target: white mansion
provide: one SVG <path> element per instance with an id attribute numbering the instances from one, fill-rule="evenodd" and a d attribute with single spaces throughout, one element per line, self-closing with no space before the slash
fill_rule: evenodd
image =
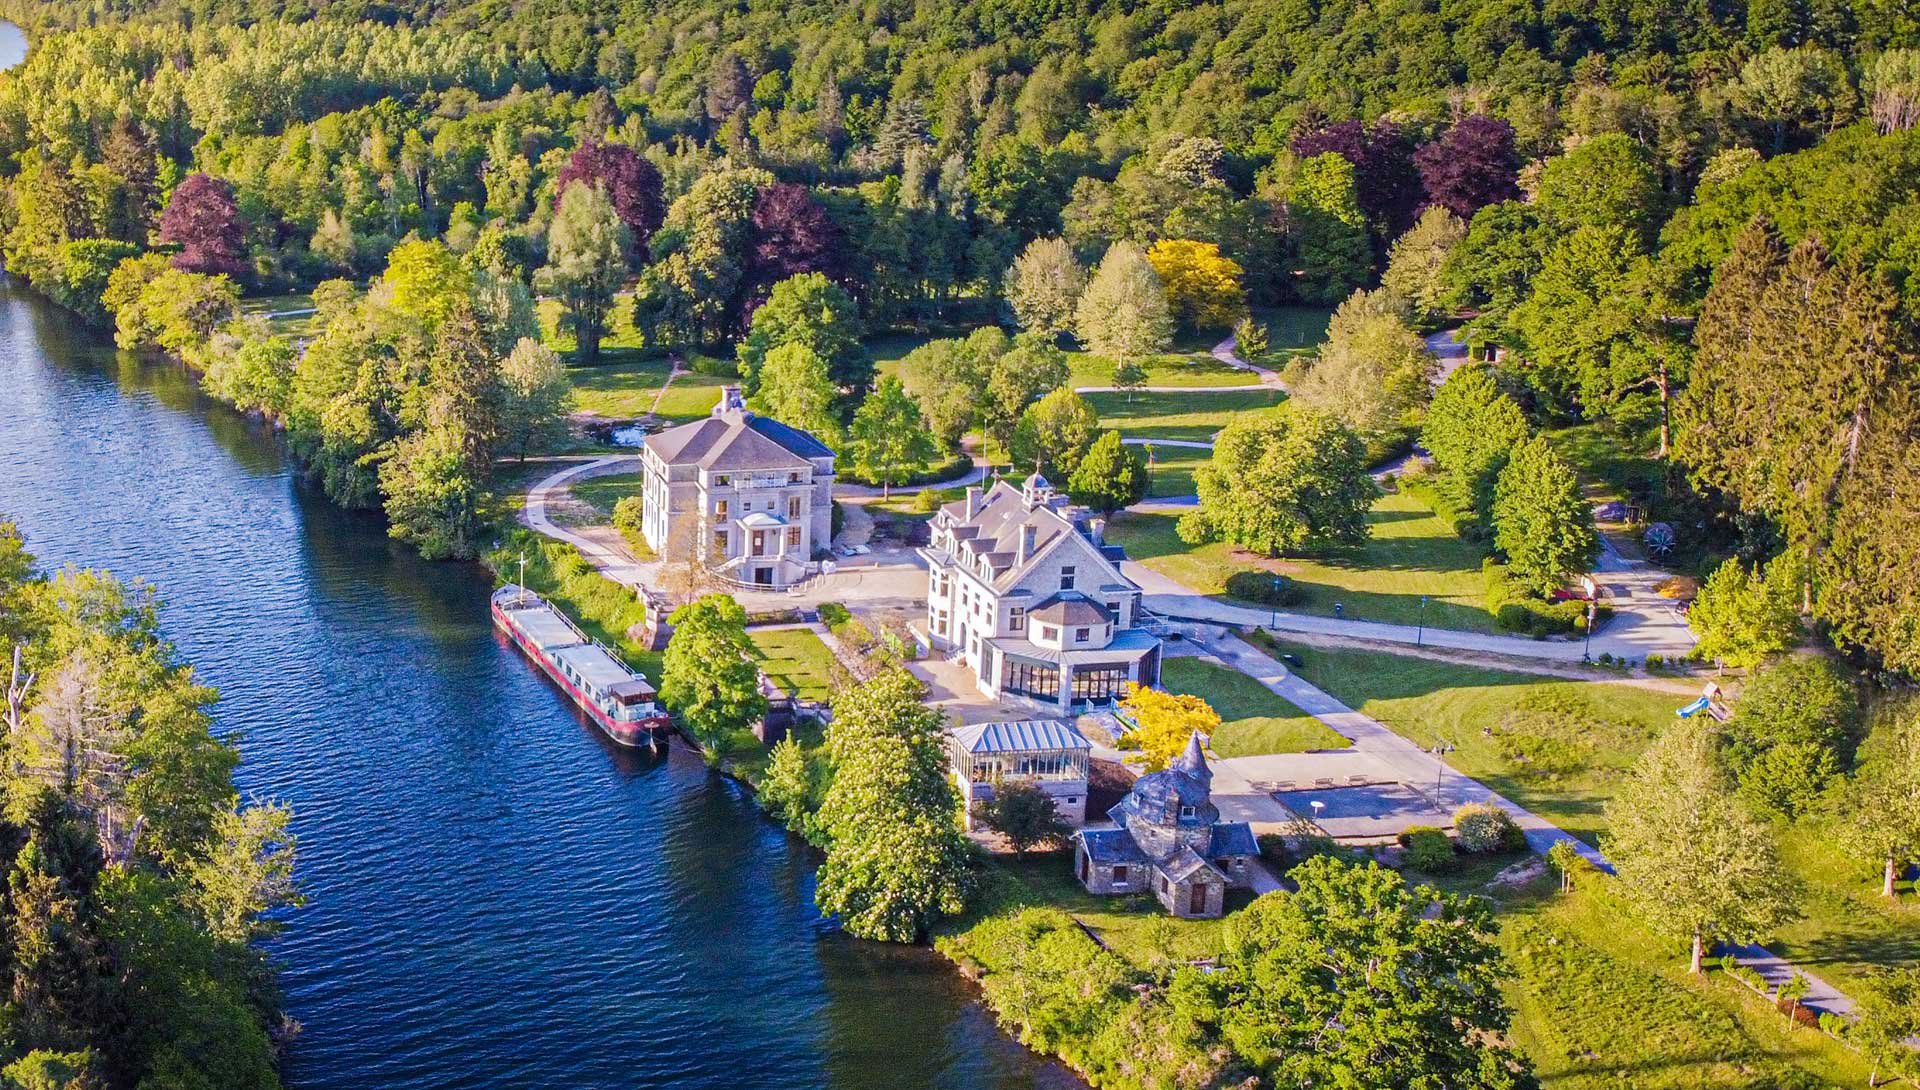
<path id="1" fill-rule="evenodd" d="M 979 688 L 989 695 L 1019 697 L 1049 709 L 1061 711 L 1123 697 L 1127 682 L 1153 686 L 1159 680 L 1160 640 L 1140 624 L 1140 589 L 1119 572 L 1120 549 L 1100 541 L 1101 523 L 1084 521 L 1037 473 L 1017 489 L 1002 481 L 985 494 L 970 487 L 962 501 L 946 505 L 931 521 L 931 544 L 920 551 L 929 564 L 928 641 L 935 650 L 948 652 L 971 668 Z"/>
<path id="2" fill-rule="evenodd" d="M 813 569 L 810 562 L 830 545 L 834 453 L 811 434 L 746 410 L 739 387 L 727 386 L 711 417 L 649 435 L 642 451 L 643 536 L 650 548 L 671 559 L 693 548 L 709 567 L 738 582 L 780 587 L 799 581 Z"/>

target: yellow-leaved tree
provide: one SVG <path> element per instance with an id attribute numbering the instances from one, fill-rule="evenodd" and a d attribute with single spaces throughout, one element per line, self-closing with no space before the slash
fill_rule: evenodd
<path id="1" fill-rule="evenodd" d="M 1192 733 L 1210 734 L 1221 725 L 1220 717 L 1205 700 L 1197 696 L 1171 693 L 1131 683 L 1119 709 L 1137 725 L 1127 738 L 1143 751 L 1148 771 L 1159 771 L 1184 750 Z"/>
<path id="2" fill-rule="evenodd" d="M 1242 266 L 1221 254 L 1217 244 L 1177 239 L 1163 239 L 1154 243 L 1146 255 L 1161 280 L 1169 306 L 1177 322 L 1188 329 L 1224 329 L 1230 327 L 1246 313 L 1246 299 L 1242 281 Z"/>

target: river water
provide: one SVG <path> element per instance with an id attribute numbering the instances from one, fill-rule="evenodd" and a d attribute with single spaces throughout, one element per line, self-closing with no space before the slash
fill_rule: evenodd
<path id="1" fill-rule="evenodd" d="M 220 694 L 218 728 L 242 739 L 242 791 L 296 807 L 301 882 L 310 900 L 275 943 L 291 1013 L 304 1024 L 286 1069 L 293 1088 L 717 1087 L 964 1088 L 1066 1087 L 1074 1081 L 1000 1034 L 965 984 L 930 953 L 851 941 L 820 920 L 812 905 L 814 862 L 734 786 L 683 752 L 652 761 L 611 749 L 488 625 L 486 575 L 474 566 L 424 563 L 388 541 L 377 518 L 339 511 L 300 484 L 270 431 L 203 399 L 179 368 L 134 360 L 26 291 L 0 283 L 0 512 L 16 519 L 45 566 L 100 566 L 159 588 L 167 632 Z"/>

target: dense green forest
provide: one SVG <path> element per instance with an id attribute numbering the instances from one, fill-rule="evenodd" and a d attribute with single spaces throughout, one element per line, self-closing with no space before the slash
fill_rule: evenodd
<path id="1" fill-rule="evenodd" d="M 275 1065 L 280 1046 L 295 1028 L 281 1013 L 272 967 L 254 943 L 277 927 L 273 910 L 299 902 L 292 881 L 294 846 L 287 809 L 269 804 L 241 805 L 231 779 L 238 751 L 212 733 L 208 710 L 216 698 L 161 636 L 153 591 L 92 570 L 40 574 L 12 523 L 0 520 L 0 697 L 0 868 L 8 875 L 0 903 L 0 1086 L 30 1090 L 214 1090 L 268 1090 L 279 1085 Z"/>
<path id="2" fill-rule="evenodd" d="M 1714 593 L 1799 605 L 1866 666 L 1920 666 L 1913 325 L 1920 232 L 1920 29 L 1899 7 L 1754 0 L 1747 4 L 1322 3 L 1281 0 L 1214 4 L 672 5 L 334 4 L 299 12 L 235 3 L 3 5 L 34 34 L 29 59 L 0 82 L 0 170 L 8 171 L 3 242 L 9 269 L 138 346 L 167 349 L 206 373 L 214 393 L 279 420 L 315 478 L 341 503 L 386 506 L 398 533 L 434 556 L 476 551 L 484 478 L 497 456 L 540 446 L 565 403 L 565 375 L 538 341 L 532 299 L 553 298 L 584 366 L 620 318 L 651 351 L 732 355 L 762 408 L 849 439 L 876 480 L 939 455 L 860 442 L 924 420 L 947 447 L 974 430 L 1032 464 L 1078 465 L 1044 450 L 1085 408 L 1035 404 L 1065 376 L 1055 343 L 1067 333 L 1111 360 L 1123 388 L 1174 330 L 1222 332 L 1247 307 L 1348 301 L 1327 352 L 1289 385 L 1375 451 L 1470 421 L 1430 420 L 1408 335 L 1462 318 L 1475 342 L 1502 350 L 1491 377 L 1537 431 L 1588 425 L 1623 466 L 1631 500 L 1677 533 L 1688 562 L 1733 560 Z M 874 379 L 863 338 L 895 329 L 972 329 L 997 323 L 1025 332 L 918 361 L 856 424 Z M 315 288 L 319 336 L 303 346 L 240 316 L 239 295 Z M 1450 476 L 1455 503 L 1492 536 L 1502 448 Z M 1227 494 L 1192 532 L 1246 536 Z M 1591 547 L 1578 543 L 1535 562 L 1541 590 Z M 1261 535 L 1267 544 L 1340 539 L 1310 526 Z M 1319 424 L 1248 441 L 1302 444 Z M 1539 489 L 1565 476 L 1542 451 Z M 1546 510 L 1514 498 L 1511 521 Z"/>

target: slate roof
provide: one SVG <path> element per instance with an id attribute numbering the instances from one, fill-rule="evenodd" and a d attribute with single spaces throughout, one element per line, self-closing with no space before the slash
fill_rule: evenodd
<path id="1" fill-rule="evenodd" d="M 832 457 L 833 452 L 809 433 L 756 414 L 735 410 L 659 432 L 644 440 L 647 448 L 669 465 L 697 465 L 710 471 L 733 472 L 767 469 L 812 469 L 811 458 Z"/>
<path id="2" fill-rule="evenodd" d="M 1219 819 L 1218 809 L 1210 801 L 1211 771 L 1207 766 L 1196 734 L 1190 738 L 1187 750 L 1164 770 L 1148 774 L 1137 780 L 1129 794 L 1108 812 L 1116 823 L 1124 826 L 1137 819 L 1153 824 L 1165 824 L 1161 815 L 1178 812 L 1178 807 L 1193 807 L 1194 815 L 1190 818 L 1175 818 L 1176 823 L 1183 826 L 1210 825 Z"/>
<path id="3" fill-rule="evenodd" d="M 1172 882 L 1179 883 L 1200 872 L 1210 872 L 1213 878 L 1223 883 L 1226 879 L 1224 875 L 1190 847 L 1183 846 L 1159 866 Z"/>
<path id="4" fill-rule="evenodd" d="M 1212 837 L 1208 853 L 1209 858 L 1217 860 L 1229 856 L 1257 856 L 1260 848 L 1248 822 L 1218 822 L 1213 826 Z"/>
<path id="5" fill-rule="evenodd" d="M 1028 614 L 1031 620 L 1060 625 L 1064 627 L 1102 625 L 1112 624 L 1114 619 L 1104 606 L 1075 591 L 1062 591 L 1047 597 L 1029 609 Z"/>
<path id="6" fill-rule="evenodd" d="M 1026 720 L 975 724 L 953 728 L 951 735 L 965 751 L 978 754 L 989 753 L 1014 753 L 1065 750 L 1091 750 L 1091 743 L 1072 723 L 1056 720 Z"/>
<path id="7" fill-rule="evenodd" d="M 1144 864 L 1150 862 L 1131 835 L 1123 829 L 1102 829 L 1098 830 L 1083 830 L 1076 834 L 1085 846 L 1088 856 L 1093 862 L 1101 864 Z"/>

